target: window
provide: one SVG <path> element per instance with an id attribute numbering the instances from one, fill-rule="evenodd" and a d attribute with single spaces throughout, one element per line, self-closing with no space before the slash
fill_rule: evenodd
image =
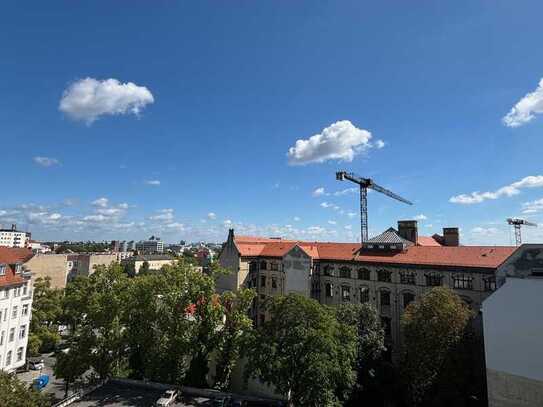
<path id="1" fill-rule="evenodd" d="M 348 286 L 343 286 L 341 287 L 342 295 L 342 300 L 345 301 L 350 301 L 350 287 Z"/>
<path id="2" fill-rule="evenodd" d="M 29 304 L 24 304 L 22 307 L 22 316 L 27 316 L 29 313 Z"/>
<path id="3" fill-rule="evenodd" d="M 278 271 L 279 268 L 277 263 L 271 263 L 271 270 L 274 271 Z"/>
<path id="4" fill-rule="evenodd" d="M 22 271 L 22 265 L 19 263 L 15 265 L 15 272 L 16 274 L 20 274 Z"/>
<path id="5" fill-rule="evenodd" d="M 8 313 L 8 308 L 5 308 L 4 311 L 4 323 L 7 319 Z"/>
<path id="6" fill-rule="evenodd" d="M 260 286 L 262 287 L 266 287 L 266 276 L 261 276 L 260 279 Z"/>
<path id="7" fill-rule="evenodd" d="M 363 280 L 371 280 L 371 273 L 369 269 L 365 268 L 360 268 L 362 269 L 358 269 L 357 273 L 358 275 L 358 279 Z"/>
<path id="8" fill-rule="evenodd" d="M 391 282 L 391 277 L 392 273 L 390 271 L 384 270 L 378 270 L 378 281 L 385 282 Z"/>
<path id="9" fill-rule="evenodd" d="M 369 302 L 369 288 L 367 287 L 360 287 L 359 291 L 360 293 L 360 301 L 361 303 L 365 303 Z"/>
<path id="10" fill-rule="evenodd" d="M 273 289 L 277 289 L 277 278 L 274 276 L 272 276 L 271 280 L 271 284 Z"/>
<path id="11" fill-rule="evenodd" d="M 16 287 L 15 289 L 14 287 L 14 298 L 17 297 L 21 296 L 20 295 L 20 287 Z"/>
<path id="12" fill-rule="evenodd" d="M 5 299 L 9 298 L 10 289 L 8 288 L 4 290 L 4 297 Z"/>
<path id="13" fill-rule="evenodd" d="M 403 271 L 404 272 L 400 272 L 400 282 L 401 284 L 412 285 L 416 285 L 416 274 L 415 272 L 411 272 Z"/>
<path id="14" fill-rule="evenodd" d="M 6 361 L 5 365 L 6 367 L 11 365 L 12 351 L 7 352 Z"/>
<path id="15" fill-rule="evenodd" d="M 265 261 L 261 261 L 260 265 L 260 269 L 262 270 L 266 270 L 267 266 L 267 263 Z"/>
<path id="16" fill-rule="evenodd" d="M 333 271 L 334 271 L 333 267 L 327 265 L 323 267 L 323 272 L 324 276 L 333 276 Z"/>
<path id="17" fill-rule="evenodd" d="M 5 335 L 5 331 L 2 331 L 0 334 L 0 346 L 4 344 Z"/>
<path id="18" fill-rule="evenodd" d="M 21 327 L 20 325 L 19 334 L 19 339 L 21 339 L 25 338 L 26 334 L 26 325 L 22 325 Z"/>
<path id="19" fill-rule="evenodd" d="M 430 274 L 426 274 L 425 276 L 426 284 L 428 286 L 441 286 L 442 284 L 442 279 L 443 277 L 439 274 L 434 273 Z"/>
<path id="20" fill-rule="evenodd" d="M 381 317 L 381 323 L 383 327 L 386 338 L 391 336 L 391 318 L 387 317 Z"/>
<path id="21" fill-rule="evenodd" d="M 469 289 L 469 290 L 473 289 L 473 281 L 472 277 L 464 275 L 456 275 L 454 276 L 453 277 L 453 282 L 454 288 L 459 289 Z"/>
<path id="22" fill-rule="evenodd" d="M 9 332 L 9 342 L 13 342 L 14 341 L 15 333 L 15 328 L 11 328 Z"/>
<path id="23" fill-rule="evenodd" d="M 484 290 L 487 291 L 495 291 L 496 289 L 496 281 L 495 277 L 484 278 Z"/>
<path id="24" fill-rule="evenodd" d="M 384 290 L 380 292 L 380 302 L 381 306 L 390 306 L 390 292 L 385 290 Z"/>
<path id="25" fill-rule="evenodd" d="M 0 264 L 0 275 L 5 275 L 6 271 L 6 265 L 4 264 Z"/>
<path id="26" fill-rule="evenodd" d="M 403 292 L 403 305 L 404 309 L 412 302 L 415 300 L 415 296 L 414 294 L 409 292 L 405 292 L 404 294 Z"/>
<path id="27" fill-rule="evenodd" d="M 257 263 L 255 262 L 250 262 L 249 265 L 249 272 L 256 272 L 257 270 Z"/>
<path id="28" fill-rule="evenodd" d="M 16 359 L 17 361 L 21 361 L 23 359 L 23 355 L 24 349 L 23 347 L 19 347 L 17 351 Z"/>
<path id="29" fill-rule="evenodd" d="M 314 267 L 314 271 L 316 275 L 319 275 L 320 273 L 320 264 L 315 264 Z"/>
<path id="30" fill-rule="evenodd" d="M 23 285 L 22 292 L 23 296 L 26 296 L 28 292 L 28 283 L 26 283 Z"/>
<path id="31" fill-rule="evenodd" d="M 333 284 L 329 283 L 327 283 L 325 287 L 325 293 L 326 297 L 333 297 Z"/>
<path id="32" fill-rule="evenodd" d="M 347 267 L 343 267 L 339 269 L 340 278 L 351 278 L 351 269 Z"/>
<path id="33" fill-rule="evenodd" d="M 17 318 L 18 312 L 18 306 L 13 306 L 12 313 L 12 319 L 13 319 Z"/>

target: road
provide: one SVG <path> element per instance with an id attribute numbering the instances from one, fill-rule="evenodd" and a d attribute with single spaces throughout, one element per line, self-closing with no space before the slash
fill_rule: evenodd
<path id="1" fill-rule="evenodd" d="M 65 390 L 64 380 L 54 377 L 53 368 L 55 361 L 54 353 L 50 354 L 44 354 L 36 359 L 40 358 L 44 360 L 45 367 L 40 371 L 31 370 L 27 372 L 17 374 L 17 376 L 20 380 L 29 385 L 32 384 L 33 380 L 43 373 L 49 376 L 49 383 L 42 392 L 45 393 L 53 394 L 56 400 L 60 400 L 64 398 Z"/>

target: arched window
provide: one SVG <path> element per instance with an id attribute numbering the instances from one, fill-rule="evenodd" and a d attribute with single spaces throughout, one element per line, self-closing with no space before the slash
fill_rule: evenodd
<path id="1" fill-rule="evenodd" d="M 391 282 L 392 278 L 392 272 L 387 270 L 381 269 L 383 270 L 378 270 L 378 281 L 385 282 Z"/>
<path id="2" fill-rule="evenodd" d="M 333 276 L 334 272 L 334 268 L 331 266 L 329 265 L 327 265 L 323 267 L 323 275 L 326 276 Z"/>
<path id="3" fill-rule="evenodd" d="M 365 303 L 369 302 L 370 298 L 370 294 L 369 289 L 367 286 L 363 286 L 359 288 L 360 302 L 361 303 Z"/>
<path id="4" fill-rule="evenodd" d="M 326 297 L 333 297 L 333 284 L 331 283 L 326 283 L 325 288 L 325 293 Z"/>
<path id="5" fill-rule="evenodd" d="M 339 270 L 340 278 L 351 278 L 351 269 L 347 267 L 341 267 Z"/>
<path id="6" fill-rule="evenodd" d="M 260 269 L 262 270 L 266 270 L 267 269 L 267 265 L 266 261 L 262 260 L 264 261 L 261 261 L 260 265 Z"/>
<path id="7" fill-rule="evenodd" d="M 441 274 L 437 273 L 428 273 L 430 274 L 425 274 L 426 285 L 429 286 L 441 286 L 443 277 Z"/>
<path id="8" fill-rule="evenodd" d="M 407 291 L 402 294 L 403 306 L 404 309 L 412 302 L 415 300 L 415 294 Z"/>
<path id="9" fill-rule="evenodd" d="M 381 290 L 380 293 L 380 305 L 383 306 L 390 306 L 391 304 L 391 295 L 390 291 L 386 290 Z"/>
<path id="10" fill-rule="evenodd" d="M 357 270 L 357 275 L 358 279 L 363 280 L 367 280 L 367 281 L 371 280 L 371 273 L 369 269 L 365 268 L 361 268 Z"/>

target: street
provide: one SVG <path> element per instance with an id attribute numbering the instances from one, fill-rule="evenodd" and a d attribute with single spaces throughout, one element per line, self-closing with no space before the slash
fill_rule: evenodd
<path id="1" fill-rule="evenodd" d="M 18 373 L 17 377 L 26 384 L 31 385 L 34 379 L 43 374 L 48 375 L 49 377 L 49 382 L 42 392 L 44 393 L 53 394 L 56 400 L 60 400 L 64 398 L 65 390 L 64 381 L 55 377 L 53 373 L 53 368 L 55 361 L 54 352 L 49 354 L 44 354 L 37 358 L 43 359 L 45 367 L 41 371 L 37 370 L 29 370 L 28 372 Z"/>

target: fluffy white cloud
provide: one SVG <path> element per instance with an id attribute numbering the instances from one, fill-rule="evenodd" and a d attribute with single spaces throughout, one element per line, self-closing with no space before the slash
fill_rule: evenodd
<path id="1" fill-rule="evenodd" d="M 160 186 L 161 184 L 160 180 L 147 180 L 143 182 L 147 185 L 154 186 Z"/>
<path id="2" fill-rule="evenodd" d="M 166 224 L 166 228 L 177 231 L 184 231 L 185 229 L 185 225 L 177 222 L 171 222 L 173 223 Z"/>
<path id="3" fill-rule="evenodd" d="M 521 189 L 543 187 L 543 175 L 538 175 L 534 176 L 528 176 L 518 181 L 506 186 L 500 188 L 495 191 L 481 192 L 476 191 L 469 194 L 463 194 L 452 197 L 448 200 L 452 203 L 465 204 L 473 204 L 480 203 L 486 200 L 494 200 L 504 196 L 509 197 L 519 194 Z"/>
<path id="4" fill-rule="evenodd" d="M 105 208 L 108 206 L 109 201 L 107 198 L 103 197 L 101 197 L 92 202 L 91 204 L 96 207 Z"/>
<path id="5" fill-rule="evenodd" d="M 41 156 L 35 156 L 34 158 L 33 156 L 33 161 L 37 164 L 44 167 L 49 167 L 57 165 L 61 164 L 60 163 L 60 161 L 54 158 Z"/>
<path id="6" fill-rule="evenodd" d="M 336 221 L 330 220 L 329 219 L 328 224 L 332 225 L 336 225 L 338 223 Z"/>
<path id="7" fill-rule="evenodd" d="M 415 218 L 413 219 L 418 220 L 426 220 L 427 218 L 428 217 L 423 214 L 420 214 L 413 217 Z"/>
<path id="8" fill-rule="evenodd" d="M 385 142 L 383 140 L 379 139 L 375 141 L 375 147 L 379 149 L 383 148 L 385 146 Z"/>
<path id="9" fill-rule="evenodd" d="M 95 215 L 90 215 L 83 217 L 83 220 L 89 222 L 103 222 L 107 220 L 110 220 L 110 218 L 102 214 L 99 214 Z"/>
<path id="10" fill-rule="evenodd" d="M 215 220 L 216 218 L 216 214 L 214 212 L 210 212 L 207 214 L 207 218 L 211 220 Z"/>
<path id="11" fill-rule="evenodd" d="M 361 153 L 370 149 L 374 146 L 370 141 L 372 136 L 369 131 L 355 127 L 351 122 L 347 120 L 337 122 L 322 130 L 322 132 L 314 135 L 306 139 L 301 139 L 297 140 L 294 146 L 289 148 L 287 155 L 289 164 L 294 165 L 303 165 L 311 163 L 321 163 L 330 160 L 337 160 L 351 162 L 357 154 Z"/>
<path id="12" fill-rule="evenodd" d="M 131 113 L 137 115 L 146 105 L 154 102 L 153 94 L 144 86 L 139 86 L 131 82 L 122 83 L 115 79 L 98 80 L 93 78 L 85 78 L 72 83 L 64 92 L 59 105 L 59 110 L 74 120 L 84 121 L 89 125 L 103 115 L 118 115 Z"/>
<path id="13" fill-rule="evenodd" d="M 119 208 L 99 208 L 95 211 L 99 214 L 101 214 L 107 216 L 117 216 L 124 212 L 123 211 L 123 210 Z"/>
<path id="14" fill-rule="evenodd" d="M 314 190 L 312 194 L 313 197 L 319 197 L 325 195 L 325 189 L 323 187 L 319 187 Z"/>
<path id="15" fill-rule="evenodd" d="M 504 124 L 509 127 L 519 127 L 529 122 L 535 118 L 535 115 L 543 113 L 543 77 L 539 83 L 535 91 L 529 93 L 519 100 L 507 115 L 502 119 Z"/>
<path id="16" fill-rule="evenodd" d="M 150 220 L 167 221 L 172 221 L 174 218 L 174 210 L 170 208 L 165 208 L 167 209 L 162 209 L 157 211 L 157 214 L 150 216 L 149 217 Z"/>
<path id="17" fill-rule="evenodd" d="M 233 222 L 229 219 L 225 219 L 227 220 L 224 220 L 223 225 L 226 227 L 232 226 Z"/>
<path id="18" fill-rule="evenodd" d="M 525 214 L 530 214 L 537 213 L 543 211 L 543 198 L 541 199 L 523 203 L 522 206 L 522 213 Z"/>

